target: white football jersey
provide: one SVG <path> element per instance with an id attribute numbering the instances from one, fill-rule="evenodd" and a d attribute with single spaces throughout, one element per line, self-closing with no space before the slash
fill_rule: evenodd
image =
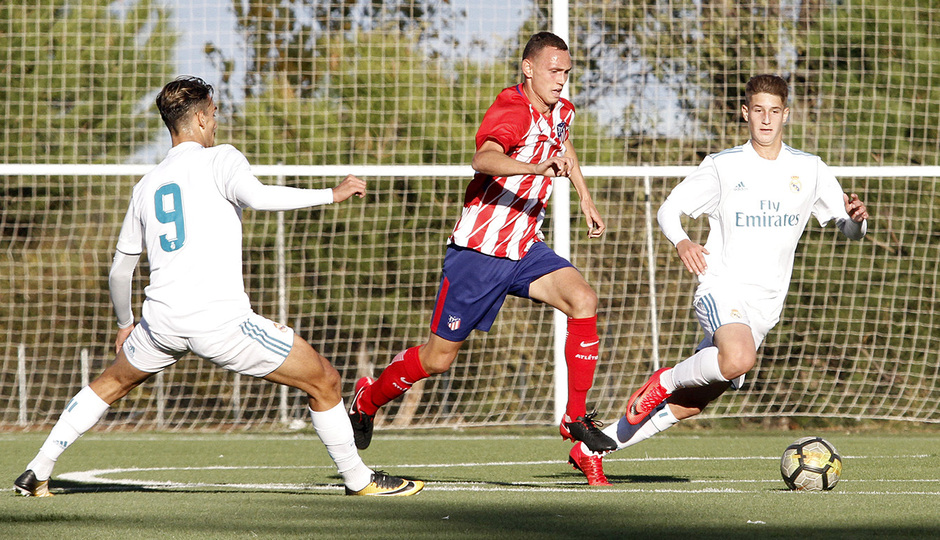
<path id="1" fill-rule="evenodd" d="M 762 159 L 749 142 L 705 158 L 699 167 L 672 190 L 662 211 L 678 211 L 695 219 L 704 214 L 709 217 L 709 233 L 705 244 L 707 269 L 700 279 L 699 295 L 714 287 L 747 287 L 752 299 L 780 312 L 791 279 L 795 249 L 812 213 L 823 227 L 832 219 L 850 220 L 845 210 L 842 187 L 819 157 L 784 145 L 776 160 Z M 683 239 L 664 227 L 664 231 L 674 244 Z"/>
<path id="2" fill-rule="evenodd" d="M 244 288 L 242 262 L 242 208 L 234 196 L 235 185 L 245 178 L 254 179 L 248 161 L 240 151 L 229 145 L 206 148 L 195 142 L 184 142 L 172 148 L 164 160 L 136 184 L 117 244 L 118 251 L 132 255 L 147 251 L 150 268 L 150 280 L 142 310 L 143 317 L 155 332 L 184 336 L 203 335 L 234 321 L 244 319 L 251 311 L 249 300 Z"/>

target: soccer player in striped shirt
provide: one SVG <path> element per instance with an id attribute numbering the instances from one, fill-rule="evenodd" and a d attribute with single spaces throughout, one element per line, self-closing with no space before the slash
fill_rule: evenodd
<path id="1" fill-rule="evenodd" d="M 824 227 L 831 219 L 846 237 L 858 241 L 867 233 L 867 207 L 855 194 L 847 195 L 821 158 L 783 144 L 783 128 L 789 114 L 787 81 L 777 75 L 754 76 L 746 85 L 742 116 L 749 126 L 749 142 L 706 157 L 698 168 L 676 186 L 658 211 L 658 220 L 663 233 L 675 245 L 681 262 L 700 280 L 692 304 L 705 336 L 693 355 L 674 366 L 660 369 L 629 398 L 625 415 L 604 430 L 621 449 L 636 444 L 700 412 L 729 388 L 740 389 L 746 373 L 756 364 L 756 350 L 780 318 L 792 273 L 795 249 L 811 215 Z M 600 456 L 576 445 L 569 458 L 579 463 L 590 484 L 606 484 Z M 682 214 L 693 218 L 708 215 L 709 231 L 705 246 L 691 240 L 679 221 Z"/>
<path id="2" fill-rule="evenodd" d="M 586 395 L 593 382 L 599 343 L 596 321 L 597 295 L 574 266 L 545 245 L 540 229 L 555 177 L 568 177 L 580 197 L 580 206 L 588 224 L 588 238 L 599 238 L 606 230 L 582 175 L 569 133 L 575 110 L 573 104 L 560 96 L 572 65 L 566 42 L 553 34 L 544 32 L 532 36 L 524 49 L 522 63 L 523 83 L 504 89 L 486 113 L 476 136 L 476 152 L 471 163 L 476 173 L 466 191 L 464 207 L 447 245 L 443 273 L 426 344 L 409 348 L 397 355 L 376 380 L 366 377 L 359 380 L 349 411 L 360 450 L 371 442 L 373 418 L 379 408 L 409 390 L 416 381 L 447 371 L 473 329 L 488 332 L 507 294 L 551 305 L 569 316 L 565 353 L 568 370 L 568 403 L 559 430 L 564 438 L 581 441 L 597 452 L 615 448 L 614 440 L 600 432 L 586 406 Z"/>
<path id="3" fill-rule="evenodd" d="M 212 87 L 197 77 L 183 77 L 166 84 L 155 101 L 171 136 L 172 146 L 164 160 L 136 184 L 119 236 L 108 284 L 117 319 L 116 359 L 103 373 L 71 399 L 36 456 L 13 484 L 16 491 L 27 496 L 50 497 L 48 482 L 57 458 L 106 413 L 110 405 L 154 374 L 162 371 L 190 352 L 231 371 L 298 388 L 307 393 L 312 424 L 344 480 L 347 495 L 404 496 L 419 492 L 425 484 L 373 471 L 362 462 L 354 443 L 354 436 L 341 395 L 338 370 L 291 329 L 254 313 L 244 288 L 242 253 L 242 209 L 287 210 L 334 203 L 365 194 L 366 183 L 350 174 L 334 189 L 306 189 L 264 185 L 253 175 L 246 157 L 231 145 L 215 145 L 216 113 Z M 135 326 L 131 303 L 132 277 L 141 254 L 146 249 L 151 273 L 139 323 Z"/>

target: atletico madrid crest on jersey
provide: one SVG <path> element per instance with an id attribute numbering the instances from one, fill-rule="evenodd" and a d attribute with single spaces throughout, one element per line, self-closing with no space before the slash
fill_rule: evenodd
<path id="1" fill-rule="evenodd" d="M 448 324 L 448 328 L 452 331 L 456 331 L 460 327 L 461 323 L 461 318 L 453 316 L 449 316 Z"/>
<path id="2" fill-rule="evenodd" d="M 568 126 L 566 122 L 562 121 L 555 126 L 556 131 L 556 135 L 559 140 L 563 141 L 567 140 L 568 130 Z"/>

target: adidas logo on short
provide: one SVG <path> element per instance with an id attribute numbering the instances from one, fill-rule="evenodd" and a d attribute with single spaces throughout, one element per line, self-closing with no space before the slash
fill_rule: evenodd
<path id="1" fill-rule="evenodd" d="M 735 191 L 743 191 L 747 190 L 747 188 L 744 182 L 740 181 L 734 188 Z"/>

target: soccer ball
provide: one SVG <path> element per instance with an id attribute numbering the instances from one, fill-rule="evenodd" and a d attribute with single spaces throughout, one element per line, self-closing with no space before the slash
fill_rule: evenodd
<path id="1" fill-rule="evenodd" d="M 838 452 L 832 444 L 820 437 L 803 437 L 788 446 L 783 454 L 781 461 L 781 473 L 784 481 L 789 489 L 793 490 L 816 491 L 832 489 L 839 481 L 842 470 L 842 459 Z"/>

